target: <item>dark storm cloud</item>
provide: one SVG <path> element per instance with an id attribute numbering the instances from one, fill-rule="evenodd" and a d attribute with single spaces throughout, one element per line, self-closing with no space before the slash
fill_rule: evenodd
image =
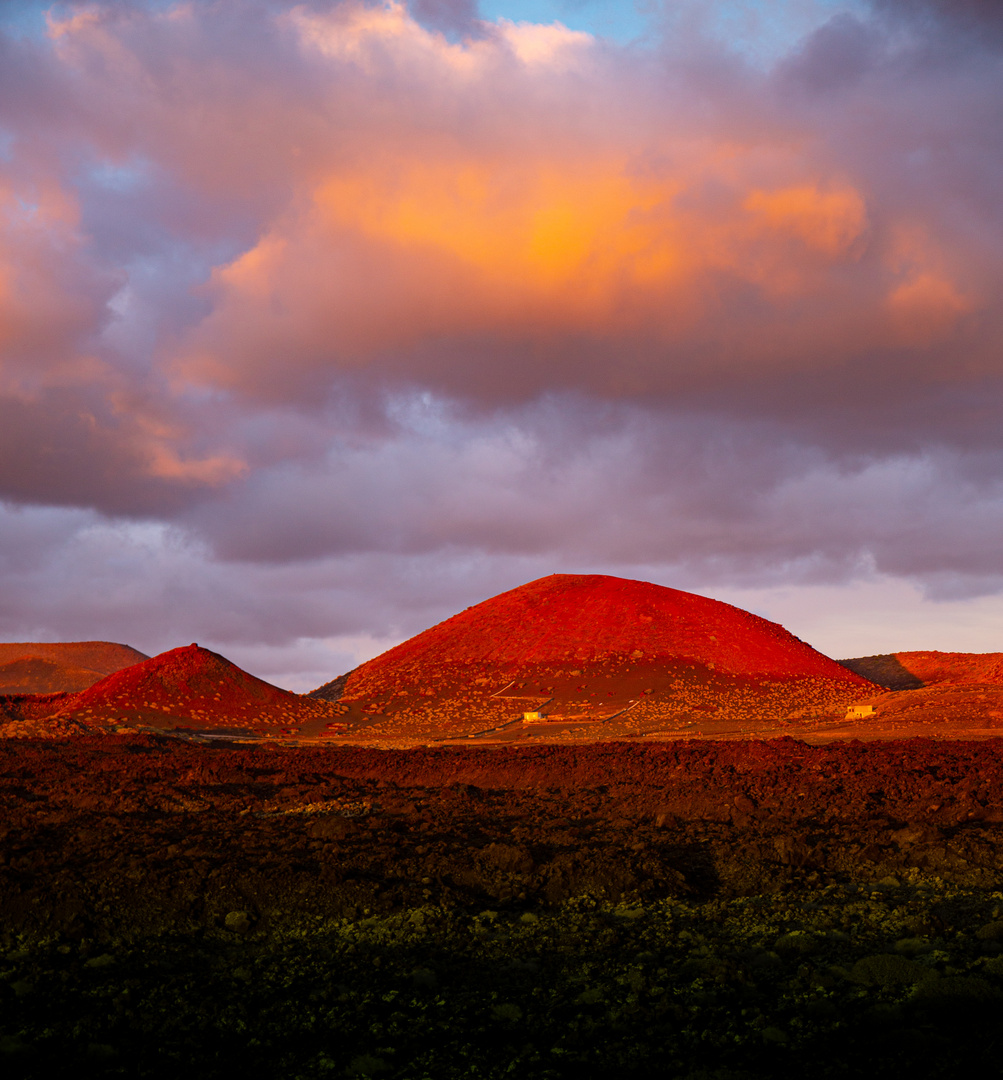
<path id="1" fill-rule="evenodd" d="M 494 421 L 453 418 L 449 424 L 403 426 L 396 434 L 333 448 L 324 459 L 250 473 L 226 515 L 207 505 L 186 520 L 225 559 L 272 565 L 374 553 L 397 558 L 490 550 L 500 557 L 544 561 L 556 551 L 566 565 L 667 564 L 692 583 L 710 579 L 749 586 L 758 581 L 819 582 L 852 576 L 864 558 L 878 572 L 923 579 L 938 574 L 938 593 L 962 594 L 961 577 L 970 573 L 976 593 L 1000 582 L 997 536 L 1003 523 L 1000 453 L 933 452 L 833 458 L 785 436 L 782 429 L 761 423 L 715 423 L 712 418 L 630 409 L 599 409 L 564 401 Z"/>
<path id="2" fill-rule="evenodd" d="M 1003 43 L 1003 10 L 995 0 L 871 0 L 875 11 L 886 16 L 895 24 L 904 24 L 915 28 L 931 46 L 958 44 L 959 40 L 968 46 L 972 45 L 997 48 Z"/>

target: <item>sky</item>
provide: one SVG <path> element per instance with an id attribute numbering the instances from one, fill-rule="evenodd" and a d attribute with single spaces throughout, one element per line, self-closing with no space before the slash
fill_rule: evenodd
<path id="1" fill-rule="evenodd" d="M 464 607 L 549 572 L 611 573 L 702 593 L 768 616 L 832 657 L 918 649 L 1003 651 L 1003 199 L 1003 7 L 991 0 L 638 0 L 414 0 L 410 2 L 135 0 L 56 4 L 0 0 L 0 640 L 110 639 L 153 653 L 196 640 L 279 685 L 304 692 Z"/>

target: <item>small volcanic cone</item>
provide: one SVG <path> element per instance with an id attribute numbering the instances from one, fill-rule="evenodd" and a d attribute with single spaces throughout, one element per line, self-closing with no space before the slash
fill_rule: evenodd
<path id="1" fill-rule="evenodd" d="M 170 729 L 254 731 L 260 733 L 294 733 L 306 722 L 321 726 L 336 720 L 343 707 L 285 691 L 249 674 L 216 653 L 194 644 L 167 652 L 117 672 L 81 692 L 67 696 L 52 695 L 58 707 L 48 719 L 57 726 L 70 721 L 92 728 L 149 726 Z"/>
<path id="2" fill-rule="evenodd" d="M 778 715 L 855 699 L 876 689 L 871 683 L 806 645 L 780 626 L 725 603 L 654 584 L 606 576 L 554 574 L 496 596 L 428 629 L 313 693 L 349 704 L 353 723 L 368 723 L 374 735 L 427 734 L 447 728 L 462 730 L 499 722 L 502 714 L 570 724 L 610 720 L 631 713 L 625 729 L 658 727 L 668 717 Z"/>

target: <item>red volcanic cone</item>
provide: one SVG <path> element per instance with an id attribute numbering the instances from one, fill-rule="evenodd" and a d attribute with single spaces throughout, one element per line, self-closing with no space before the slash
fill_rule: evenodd
<path id="1" fill-rule="evenodd" d="M 484 601 L 419 634 L 359 667 L 350 677 L 346 692 L 353 686 L 417 664 L 426 669 L 445 664 L 476 663 L 502 667 L 543 664 L 588 665 L 605 661 L 676 661 L 687 658 L 723 673 L 773 679 L 811 676 L 860 685 L 865 681 L 815 650 L 778 625 L 728 604 L 655 584 L 602 575 L 553 575 L 534 581 Z"/>
<path id="2" fill-rule="evenodd" d="M 429 629 L 313 692 L 315 696 L 344 704 L 346 727 L 371 739 L 479 737 L 503 732 L 515 738 L 512 724 L 546 724 L 552 733 L 560 724 L 584 738 L 608 738 L 630 733 L 678 730 L 692 723 L 744 722 L 769 717 L 778 722 L 798 712 L 833 708 L 877 689 L 873 684 L 811 648 L 780 626 L 725 603 L 649 583 L 599 575 L 551 575 L 496 596 Z"/>
<path id="3" fill-rule="evenodd" d="M 285 691 L 249 674 L 216 653 L 193 644 L 166 652 L 113 674 L 72 697 L 59 713 L 86 721 L 106 721 L 115 719 L 167 727 L 211 728 L 297 726 L 308 721 L 333 719 L 338 710 L 330 704 Z"/>

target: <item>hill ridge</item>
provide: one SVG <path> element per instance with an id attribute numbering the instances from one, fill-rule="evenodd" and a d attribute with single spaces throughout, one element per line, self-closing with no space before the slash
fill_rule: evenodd
<path id="1" fill-rule="evenodd" d="M 904 690 L 924 687 L 974 684 L 978 683 L 1003 685 L 1003 652 L 974 653 L 933 650 L 912 650 L 853 658 L 839 661 L 845 667 L 889 689 Z"/>

